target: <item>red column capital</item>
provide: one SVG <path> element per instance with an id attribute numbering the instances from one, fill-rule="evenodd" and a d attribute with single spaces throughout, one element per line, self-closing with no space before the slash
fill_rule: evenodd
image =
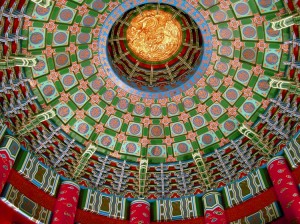
<path id="1" fill-rule="evenodd" d="M 136 200 L 132 202 L 130 206 L 130 224 L 139 224 L 141 223 L 146 224 L 150 224 L 150 203 L 144 200 Z"/>
<path id="2" fill-rule="evenodd" d="M 61 185 L 59 191 L 53 214 L 52 224 L 72 224 L 74 223 L 77 207 L 79 197 L 80 187 L 76 183 L 69 181 L 64 181 Z"/>
<path id="3" fill-rule="evenodd" d="M 221 224 L 226 224 L 227 222 L 226 216 L 223 205 L 221 193 L 219 192 L 212 192 L 214 191 L 204 194 L 202 198 L 204 206 L 204 214 L 205 224 L 212 224 L 216 223 Z"/>
<path id="4" fill-rule="evenodd" d="M 8 177 L 13 165 L 13 163 L 9 158 L 8 154 L 4 152 L 0 152 L 0 193 L 1 193 L 8 178 Z"/>
<path id="5" fill-rule="evenodd" d="M 11 136 L 5 136 L 0 146 L 0 193 L 1 193 L 7 180 L 14 163 L 20 149 L 20 145 L 17 139 Z"/>

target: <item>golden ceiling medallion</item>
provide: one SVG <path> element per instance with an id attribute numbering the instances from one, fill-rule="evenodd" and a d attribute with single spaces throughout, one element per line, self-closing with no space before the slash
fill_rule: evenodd
<path id="1" fill-rule="evenodd" d="M 128 27 L 126 36 L 129 48 L 139 57 L 145 60 L 153 62 L 162 61 L 167 59 L 174 55 L 182 44 L 182 31 L 180 23 L 176 19 L 172 18 L 172 14 L 161 10 L 147 10 L 138 15 L 134 18 L 132 20 L 129 27 Z"/>

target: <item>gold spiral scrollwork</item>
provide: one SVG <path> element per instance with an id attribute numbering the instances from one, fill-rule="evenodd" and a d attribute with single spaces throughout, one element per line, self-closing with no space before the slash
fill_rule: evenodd
<path id="1" fill-rule="evenodd" d="M 133 53 L 144 60 L 153 62 L 162 61 L 167 59 L 174 55 L 180 47 L 182 43 L 182 29 L 180 23 L 176 19 L 172 18 L 172 14 L 161 10 L 147 10 L 133 18 L 127 30 L 126 36 L 129 48 L 131 49 Z"/>

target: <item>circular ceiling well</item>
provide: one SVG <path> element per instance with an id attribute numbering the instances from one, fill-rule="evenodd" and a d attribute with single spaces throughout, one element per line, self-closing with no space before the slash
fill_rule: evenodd
<path id="1" fill-rule="evenodd" d="M 160 8 L 158 9 L 153 9 L 145 10 L 136 16 L 132 18 L 128 27 L 126 31 L 126 39 L 130 50 L 136 55 L 144 60 L 151 62 L 163 61 L 173 56 L 177 51 L 182 44 L 182 27 L 179 22 L 173 17 L 172 13 L 163 10 Z"/>
<path id="2" fill-rule="evenodd" d="M 201 55 L 202 38 L 199 28 L 191 18 L 180 10 L 169 5 L 153 4 L 146 4 L 142 6 L 132 9 L 123 15 L 114 25 L 110 33 L 108 49 L 111 57 L 111 64 L 116 70 L 117 75 L 119 75 L 124 82 L 133 87 L 139 89 L 147 88 L 147 91 L 157 91 L 157 87 L 162 91 L 171 90 L 180 82 L 184 83 L 190 79 L 199 63 L 199 59 Z"/>
<path id="3" fill-rule="evenodd" d="M 188 89 L 202 77 L 205 71 L 205 64 L 209 62 L 211 54 L 211 36 L 206 34 L 209 30 L 207 24 L 201 14 L 195 11 L 194 17 L 186 12 L 193 7 L 187 3 L 181 4 L 174 3 L 164 4 L 149 3 L 142 1 L 132 6 L 128 7 L 125 3 L 118 7 L 126 12 L 122 14 L 118 14 L 118 9 L 108 16 L 112 18 L 105 21 L 108 23 L 104 25 L 100 33 L 100 44 L 107 43 L 107 48 L 105 52 L 100 46 L 100 55 L 101 61 L 107 73 L 116 84 L 128 92 L 148 98 L 160 98 L 169 97 L 178 94 L 184 89 Z M 104 35 L 109 31 L 108 38 Z M 207 46 L 202 46 L 204 41 Z M 203 58 L 206 60 L 202 63 Z"/>

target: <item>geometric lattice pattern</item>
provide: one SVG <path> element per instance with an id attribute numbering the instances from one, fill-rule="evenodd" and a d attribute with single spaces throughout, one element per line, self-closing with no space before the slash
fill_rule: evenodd
<path id="1" fill-rule="evenodd" d="M 224 202 L 227 208 L 228 207 L 233 207 L 254 197 L 261 192 L 264 191 L 270 187 L 270 184 L 266 178 L 266 172 L 268 172 L 264 169 L 258 169 L 257 171 L 253 172 L 245 178 L 236 182 L 235 182 L 224 187 L 223 192 L 225 197 L 225 201 Z"/>
<path id="2" fill-rule="evenodd" d="M 193 218 L 201 216 L 200 211 L 201 213 L 202 209 L 200 209 L 200 203 L 199 198 L 195 197 L 189 197 L 177 199 L 165 200 L 156 200 L 153 207 L 154 213 L 154 221 L 178 220 L 187 219 Z"/>
<path id="3" fill-rule="evenodd" d="M 127 203 L 125 198 L 117 197 L 113 195 L 108 195 L 90 189 L 88 190 L 83 190 L 83 199 L 81 203 L 80 208 L 87 211 L 92 212 L 98 213 L 98 214 L 110 217 L 114 217 L 120 219 L 127 219 L 129 202 L 128 201 Z"/>
<path id="4" fill-rule="evenodd" d="M 27 151 L 21 151 L 19 155 L 19 161 L 17 161 L 18 167 L 17 165 L 16 170 L 32 183 L 37 186 L 37 187 L 42 189 L 49 194 L 55 196 L 57 192 L 59 184 L 59 178 L 60 178 L 59 174 L 48 168 L 35 157 L 32 155 Z"/>

